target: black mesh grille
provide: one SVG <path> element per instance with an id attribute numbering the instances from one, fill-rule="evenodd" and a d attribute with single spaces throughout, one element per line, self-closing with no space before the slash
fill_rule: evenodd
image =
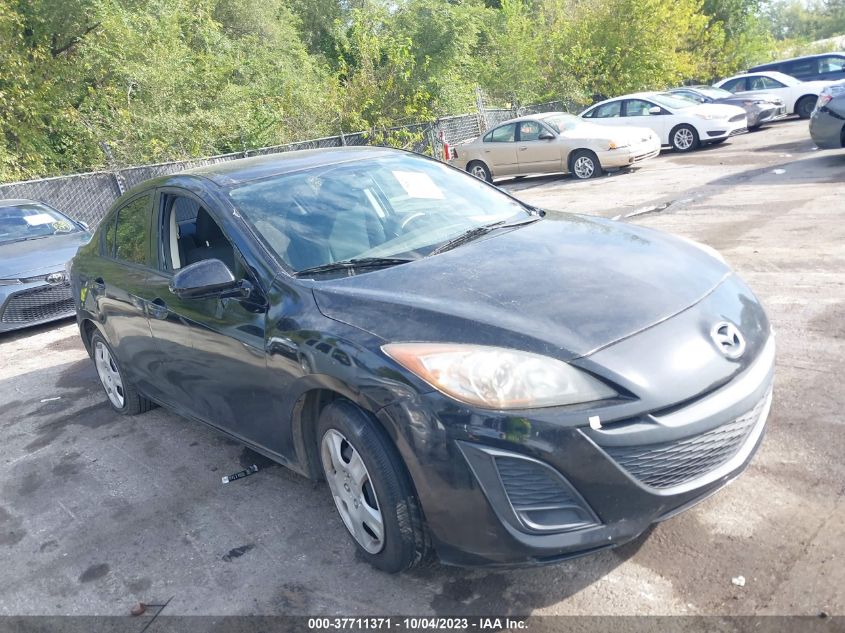
<path id="1" fill-rule="evenodd" d="M 604 447 L 605 451 L 623 468 L 642 483 L 654 488 L 669 488 L 680 485 L 700 477 L 724 464 L 738 452 L 755 426 L 767 399 L 763 398 L 751 411 L 731 422 L 701 434 L 670 443 L 625 447 Z"/>
<path id="2" fill-rule="evenodd" d="M 20 292 L 11 296 L 7 303 L 0 320 L 5 323 L 27 323 L 73 315 L 75 310 L 73 302 L 69 282 L 51 286 L 44 286 L 34 289 Z"/>
<path id="3" fill-rule="evenodd" d="M 746 127 L 742 127 L 735 130 L 730 133 L 729 136 L 733 136 L 746 133 L 749 131 Z"/>
<path id="4" fill-rule="evenodd" d="M 503 485 L 510 500 L 515 509 L 535 508 L 540 507 L 570 505 L 577 505 L 577 502 L 561 479 L 550 469 L 534 462 L 523 459 L 497 456 L 495 460 Z"/>

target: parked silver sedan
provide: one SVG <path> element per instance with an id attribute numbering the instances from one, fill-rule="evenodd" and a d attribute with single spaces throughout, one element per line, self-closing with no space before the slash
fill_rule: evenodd
<path id="1" fill-rule="evenodd" d="M 815 108 L 811 115 L 810 122 L 810 135 L 818 147 L 828 149 L 833 149 L 845 147 L 845 79 L 823 89 L 820 94 Z"/>
<path id="2" fill-rule="evenodd" d="M 746 110 L 747 128 L 751 130 L 757 129 L 765 123 L 787 117 L 786 107 L 782 99 L 774 95 L 763 93 L 751 95 L 738 95 L 723 89 L 704 85 L 697 85 L 693 86 L 684 86 L 666 91 L 672 95 L 690 99 L 696 103 L 717 103 L 737 106 Z"/>
<path id="3" fill-rule="evenodd" d="M 600 175 L 605 169 L 622 168 L 659 155 L 661 141 L 651 129 L 629 126 L 609 128 L 587 122 L 574 115 L 560 112 L 553 112 L 521 117 L 504 122 L 480 137 L 455 147 L 449 163 L 489 182 L 498 177 L 553 173 L 570 173 L 579 179 L 587 179 Z"/>

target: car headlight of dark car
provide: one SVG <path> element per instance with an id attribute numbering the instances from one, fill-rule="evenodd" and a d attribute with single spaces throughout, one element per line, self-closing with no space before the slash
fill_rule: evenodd
<path id="1" fill-rule="evenodd" d="M 392 359 L 442 393 L 469 405 L 493 409 L 523 409 L 565 405 L 602 400 L 618 396 L 614 390 L 596 378 L 568 364 L 553 358 L 518 350 L 488 346 L 459 344 L 407 343 L 395 343 L 382 346 L 382 350 Z"/>

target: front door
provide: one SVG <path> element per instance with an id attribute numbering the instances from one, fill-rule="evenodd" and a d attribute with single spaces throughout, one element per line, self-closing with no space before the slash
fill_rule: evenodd
<path id="1" fill-rule="evenodd" d="M 658 136 L 663 144 L 669 144 L 668 134 L 673 126 L 672 115 L 667 111 L 654 103 L 643 99 L 627 99 L 625 103 L 624 116 L 623 120 L 626 125 L 641 127 L 645 127 L 653 130 Z M 657 108 L 659 112 L 652 112 L 653 108 Z"/>
<path id="2" fill-rule="evenodd" d="M 267 304 L 262 287 L 249 269 L 241 253 L 223 232 L 212 203 L 183 190 L 167 189 L 160 192 L 156 235 L 158 270 L 150 282 L 148 299 L 150 328 L 162 352 L 162 363 L 159 369 L 160 380 L 168 391 L 168 403 L 179 411 L 221 428 L 245 440 L 263 445 L 268 428 L 279 421 L 270 409 L 267 389 L 268 377 L 265 355 L 265 327 Z M 247 281 L 254 288 L 249 298 L 212 297 L 180 300 L 169 288 L 173 275 L 181 268 L 206 259 L 219 259 L 227 265 L 237 279 Z"/>

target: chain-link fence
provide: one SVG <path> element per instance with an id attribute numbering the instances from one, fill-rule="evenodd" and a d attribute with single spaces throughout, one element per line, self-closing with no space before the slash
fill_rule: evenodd
<path id="1" fill-rule="evenodd" d="M 474 113 L 443 117 L 435 121 L 378 130 L 363 131 L 199 159 L 123 168 L 105 172 L 99 172 L 19 182 L 0 185 L 0 199 L 20 198 L 41 201 L 94 228 L 99 223 L 115 200 L 123 193 L 136 185 L 149 179 L 194 168 L 246 157 L 279 153 L 298 150 L 372 145 L 398 147 L 419 153 L 443 158 L 442 143 L 457 144 L 477 137 L 489 128 L 518 115 L 561 110 L 576 111 L 572 105 L 559 101 L 522 107 L 500 108 L 487 108 L 479 92 L 478 110 Z"/>

